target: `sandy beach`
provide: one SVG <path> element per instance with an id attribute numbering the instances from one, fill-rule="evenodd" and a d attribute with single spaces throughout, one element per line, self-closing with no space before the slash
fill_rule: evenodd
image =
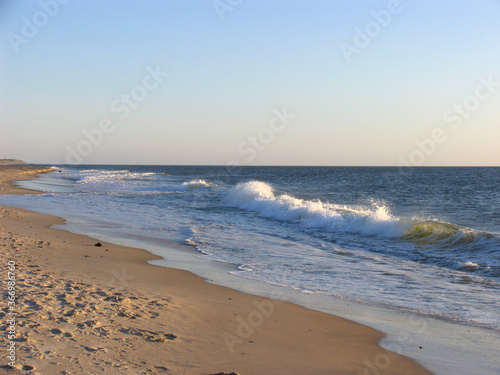
<path id="1" fill-rule="evenodd" d="M 151 265 L 146 262 L 157 257 L 144 250 L 113 245 L 87 237 L 52 228 L 53 224 L 64 224 L 63 219 L 10 207 L 0 207 L 0 232 L 2 259 L 2 310 L 3 352 L 0 373 L 57 374 L 257 374 L 425 374 L 430 373 L 407 357 L 390 352 L 377 345 L 383 334 L 371 328 L 331 315 L 307 309 L 291 303 L 266 299 L 210 284 L 189 272 Z M 36 167 L 0 165 L 0 194 L 23 194 L 36 193 L 15 187 L 10 181 L 33 178 L 45 170 Z M 8 305 L 8 267 L 14 275 L 15 305 Z M 15 331 L 14 351 L 15 361 L 7 358 L 12 343 L 8 336 L 9 329 Z M 10 369 L 8 362 L 15 363 L 15 369 Z M 7 321 L 15 312 L 15 321 Z"/>

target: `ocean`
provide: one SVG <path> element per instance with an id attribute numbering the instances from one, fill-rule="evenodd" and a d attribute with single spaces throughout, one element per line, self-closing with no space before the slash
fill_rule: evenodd
<path id="1" fill-rule="evenodd" d="M 128 240 L 127 244 L 145 248 L 164 257 L 164 265 L 176 266 L 168 260 L 176 257 L 165 244 L 171 243 L 189 246 L 198 266 L 219 264 L 232 280 L 280 287 L 282 291 L 293 290 L 295 294 L 326 296 L 333 299 L 430 317 L 464 326 L 481 327 L 500 333 L 500 168 L 438 167 L 427 168 L 355 167 L 269 167 L 81 165 L 77 166 L 54 166 L 54 171 L 36 180 L 20 182 L 20 186 L 42 190 L 43 195 L 0 197 L 0 204 L 17 206 L 64 217 L 67 221 L 66 229 L 106 240 Z M 184 261 L 185 268 L 190 269 L 190 261 Z"/>

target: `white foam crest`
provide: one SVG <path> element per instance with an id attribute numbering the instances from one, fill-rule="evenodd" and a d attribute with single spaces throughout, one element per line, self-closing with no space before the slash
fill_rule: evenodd
<path id="1" fill-rule="evenodd" d="M 481 267 L 478 264 L 468 260 L 468 261 L 462 263 L 461 261 L 459 264 L 465 268 L 470 269 L 478 269 Z"/>
<path id="2" fill-rule="evenodd" d="M 179 188 L 182 190 L 193 190 L 201 188 L 205 188 L 211 186 L 216 186 L 215 184 L 204 181 L 206 180 L 200 179 L 196 179 L 186 182 L 184 182 Z"/>
<path id="3" fill-rule="evenodd" d="M 81 183 L 86 183 L 113 182 L 123 180 L 129 180 L 140 179 L 156 175 L 152 172 L 146 172 L 142 173 L 138 172 L 131 172 L 127 170 L 109 171 L 86 170 L 82 172 L 83 176 L 81 179 Z"/>
<path id="4" fill-rule="evenodd" d="M 263 199 L 269 199 L 274 198 L 273 188 L 268 184 L 258 181 L 249 181 L 251 182 L 241 183 L 231 190 L 228 195 L 224 198 L 223 203 L 228 206 L 243 208 L 243 206 L 252 201 Z"/>
<path id="5" fill-rule="evenodd" d="M 182 193 L 199 189 L 202 189 L 214 186 L 218 186 L 214 183 L 211 183 L 201 179 L 196 179 L 189 181 L 187 181 L 179 185 L 163 186 L 159 186 L 152 188 L 149 185 L 142 189 L 137 189 L 133 192 L 142 192 L 148 194 L 163 194 L 178 193 Z"/>
<path id="6" fill-rule="evenodd" d="M 357 208 L 326 203 L 316 200 L 312 201 L 296 198 L 287 194 L 275 195 L 271 185 L 258 181 L 252 181 L 238 184 L 223 200 L 223 204 L 249 211 L 257 212 L 260 216 L 278 220 L 295 222 L 306 228 L 324 228 L 335 231 L 358 233 L 368 235 L 379 235 L 387 237 L 399 237 L 404 233 L 406 226 L 401 224 L 398 218 L 394 218 L 387 207 L 382 203 L 371 202 L 373 207 Z"/>

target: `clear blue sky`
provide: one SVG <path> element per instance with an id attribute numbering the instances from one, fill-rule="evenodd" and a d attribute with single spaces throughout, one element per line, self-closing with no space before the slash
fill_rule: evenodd
<path id="1" fill-rule="evenodd" d="M 125 164 L 226 164 L 230 162 L 255 165 L 400 165 L 404 159 L 411 165 L 500 165 L 500 0 L 329 1 L 237 0 L 198 1 L 176 0 L 60 0 L 27 1 L 8 0 L 0 2 L 0 158 L 20 158 L 32 163 L 61 163 L 70 162 Z M 291 116 L 283 122 L 274 113 L 285 110 Z M 97 130 L 102 121 L 111 121 L 106 133 Z M 169 76 L 148 77 L 157 68 Z M 93 145 L 83 133 L 95 134 Z M 134 93 L 128 102 L 123 98 Z"/>

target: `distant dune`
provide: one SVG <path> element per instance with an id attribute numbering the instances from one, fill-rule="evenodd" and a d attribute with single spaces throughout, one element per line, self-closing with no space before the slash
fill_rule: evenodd
<path id="1" fill-rule="evenodd" d="M 26 164 L 26 162 L 22 161 L 23 160 L 13 159 L 0 159 L 0 164 Z"/>

